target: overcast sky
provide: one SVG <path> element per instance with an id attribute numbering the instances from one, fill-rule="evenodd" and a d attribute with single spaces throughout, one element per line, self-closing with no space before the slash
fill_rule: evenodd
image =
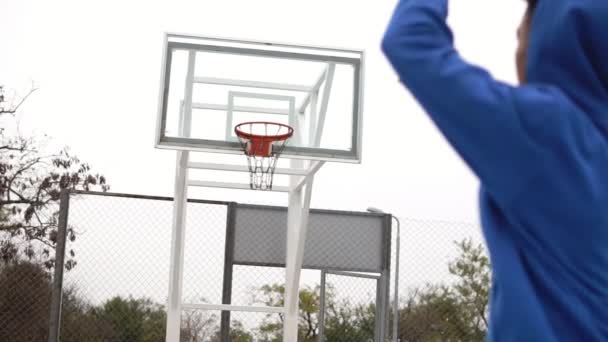
<path id="1" fill-rule="evenodd" d="M 27 103 L 19 117 L 23 130 L 49 134 L 60 144 L 67 145 L 84 160 L 89 162 L 109 179 L 113 191 L 172 196 L 174 174 L 175 152 L 154 149 L 154 135 L 161 57 L 162 33 L 166 31 L 313 45 L 363 48 L 368 52 L 367 64 L 362 165 L 328 164 L 317 175 L 313 197 L 313 207 L 362 210 L 372 205 L 401 216 L 422 218 L 477 221 L 477 181 L 440 135 L 417 104 L 401 86 L 380 51 L 380 41 L 396 1 L 313 0 L 303 1 L 272 0 L 170 1 L 64 1 L 0 0 L 0 30 L 1 34 L 0 83 L 20 91 L 27 90 L 29 81 L 33 80 L 40 89 Z M 516 27 L 524 8 L 522 0 L 452 0 L 450 21 L 456 33 L 457 46 L 468 60 L 487 67 L 498 78 L 511 82 L 515 80 L 513 56 L 516 43 Z M 286 202 L 286 195 L 199 189 L 192 196 L 204 198 L 280 204 Z"/>

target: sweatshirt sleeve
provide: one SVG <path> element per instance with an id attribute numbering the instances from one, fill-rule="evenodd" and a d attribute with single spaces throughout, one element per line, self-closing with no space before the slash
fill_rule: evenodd
<path id="1" fill-rule="evenodd" d="M 448 9 L 446 0 L 401 0 L 397 6 L 382 43 L 383 50 L 402 82 L 416 98 L 448 140 L 478 177 L 488 192 L 499 201 L 510 201 L 522 191 L 526 185 L 539 171 L 534 165 L 539 165 L 542 155 L 542 149 L 529 133 L 530 128 L 522 119 L 519 108 L 520 91 L 525 93 L 526 102 L 551 103 L 551 95 L 533 87 L 515 88 L 493 79 L 489 73 L 464 61 L 454 48 L 452 34 L 446 22 Z"/>

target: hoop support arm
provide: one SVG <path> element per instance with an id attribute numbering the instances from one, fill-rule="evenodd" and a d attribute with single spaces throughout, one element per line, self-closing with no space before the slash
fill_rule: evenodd
<path id="1" fill-rule="evenodd" d="M 313 165 L 308 169 L 306 176 L 300 179 L 298 182 L 290 191 L 297 191 L 301 189 L 308 181 L 314 177 L 314 176 L 320 169 L 325 163 L 325 161 L 317 161 L 311 164 Z"/>

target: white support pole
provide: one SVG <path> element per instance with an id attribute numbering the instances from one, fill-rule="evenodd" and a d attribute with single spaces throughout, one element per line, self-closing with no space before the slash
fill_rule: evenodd
<path id="1" fill-rule="evenodd" d="M 178 127 L 178 135 L 183 135 L 184 119 L 184 102 L 182 99 L 180 102 L 179 114 Z"/>
<path id="2" fill-rule="evenodd" d="M 180 330 L 182 303 L 182 289 L 185 235 L 187 210 L 188 187 L 187 183 L 188 175 L 189 151 L 177 151 L 176 173 L 174 193 L 174 203 L 172 235 L 170 273 L 167 312 L 166 342 L 174 342 L 180 340 Z M 182 115 L 184 117 L 179 119 L 182 124 L 179 128 L 181 136 L 191 136 L 192 102 L 193 83 L 195 60 L 196 55 L 194 51 L 190 51 L 189 56 Z"/>
<path id="3" fill-rule="evenodd" d="M 324 93 L 322 98 L 321 107 L 319 111 L 319 115 L 318 124 L 316 128 L 316 135 L 313 147 L 319 147 L 322 137 L 325 120 L 326 115 L 329 103 L 335 70 L 335 64 L 330 62 L 326 76 L 325 89 Z"/>
<path id="4" fill-rule="evenodd" d="M 293 297 L 298 297 L 299 285 L 296 281 L 299 276 L 296 267 L 296 259 L 295 251 L 297 248 L 296 241 L 301 220 L 303 191 L 300 189 L 289 193 L 287 232 L 286 274 L 285 293 L 284 303 L 285 310 L 283 342 L 293 341 L 297 341 L 298 336 L 299 304 L 297 300 L 294 302 Z"/>
<path id="5" fill-rule="evenodd" d="M 300 259 L 298 263 L 297 252 L 300 244 L 305 244 L 305 234 L 304 239 L 300 239 L 300 232 L 305 231 L 306 227 L 303 223 L 304 213 L 308 214 L 308 208 L 305 194 L 302 188 L 295 188 L 299 181 L 298 177 L 294 176 L 290 176 L 290 182 L 289 186 L 291 190 L 288 196 L 288 211 L 286 251 L 286 271 L 285 294 L 284 302 L 285 308 L 284 328 L 283 341 L 297 341 L 298 335 L 298 325 L 299 315 L 298 313 L 299 281 L 302 264 Z M 302 143 L 302 134 L 296 134 L 303 128 L 299 125 L 303 122 L 295 117 L 295 103 L 291 101 L 290 105 L 291 117 L 290 124 L 294 126 L 296 133 L 293 139 L 296 146 Z M 304 168 L 304 160 L 291 159 L 290 164 L 291 168 L 298 169 Z M 308 196 L 308 204 L 310 201 L 310 196 Z"/>
<path id="6" fill-rule="evenodd" d="M 234 129 L 233 119 L 234 115 L 234 93 L 229 91 L 228 98 L 227 114 L 226 121 L 227 123 L 225 129 L 225 137 L 226 141 L 228 141 L 233 140 L 233 136 L 232 133 Z"/>
<path id="7" fill-rule="evenodd" d="M 318 117 L 317 105 L 319 93 L 318 90 L 311 95 L 310 106 L 311 104 L 311 109 L 309 117 L 309 130 L 308 145 L 311 146 L 315 141 L 316 134 L 317 128 L 317 115 Z"/>
<path id="8" fill-rule="evenodd" d="M 189 151 L 177 151 L 177 158 L 173 220 L 173 224 L 171 248 L 170 276 L 167 312 L 167 323 L 166 342 L 179 341 L 180 330 L 181 310 L 182 277 L 183 271 L 184 248 L 186 217 L 187 193 L 187 187 L 186 183 L 188 171 L 186 167 Z"/>
<path id="9" fill-rule="evenodd" d="M 180 118 L 181 125 L 179 128 L 181 136 L 187 137 L 191 137 L 192 121 L 192 112 L 194 80 L 194 76 L 196 59 L 196 52 L 190 50 L 188 60 L 188 66 L 185 83 L 185 87 L 184 98 L 182 102 L 183 110 L 182 112 L 183 118 Z"/>
<path id="10" fill-rule="evenodd" d="M 294 133 L 296 136 L 295 140 L 298 146 L 303 144 L 306 138 L 304 133 L 306 125 L 305 117 L 301 115 L 297 115 L 295 105 L 295 98 L 291 98 L 293 99 L 289 103 L 289 122 L 294 128 Z"/>
<path id="11" fill-rule="evenodd" d="M 301 189 L 305 185 L 309 183 L 314 177 L 315 175 L 319 170 L 325 163 L 324 161 L 314 161 L 316 162 L 312 163 L 308 171 L 308 174 L 304 177 L 299 180 L 291 189 L 292 191 Z"/>
<path id="12" fill-rule="evenodd" d="M 285 297 L 285 312 L 283 342 L 297 341 L 298 337 L 299 305 L 299 285 L 301 272 L 303 261 L 303 257 L 307 231 L 313 180 L 309 179 L 305 189 L 300 188 L 290 192 L 289 196 L 288 219 L 287 244 L 286 276 Z"/>
<path id="13" fill-rule="evenodd" d="M 305 111 L 306 107 L 310 104 L 312 97 L 312 95 L 316 93 L 318 95 L 319 90 L 323 83 L 325 82 L 328 69 L 328 67 L 326 67 L 319 77 L 317 81 L 313 86 L 310 91 L 302 102 L 298 107 L 298 113 L 303 114 Z"/>

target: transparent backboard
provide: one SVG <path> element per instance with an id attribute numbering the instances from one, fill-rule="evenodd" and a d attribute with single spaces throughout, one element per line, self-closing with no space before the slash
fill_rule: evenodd
<path id="1" fill-rule="evenodd" d="M 243 153 L 233 128 L 239 123 L 253 121 L 276 122 L 291 125 L 294 129 L 294 135 L 286 144 L 281 157 L 317 160 L 359 162 L 361 157 L 363 58 L 363 51 L 310 47 L 171 34 L 166 34 L 156 141 L 157 147 L 198 151 L 228 153 Z"/>

